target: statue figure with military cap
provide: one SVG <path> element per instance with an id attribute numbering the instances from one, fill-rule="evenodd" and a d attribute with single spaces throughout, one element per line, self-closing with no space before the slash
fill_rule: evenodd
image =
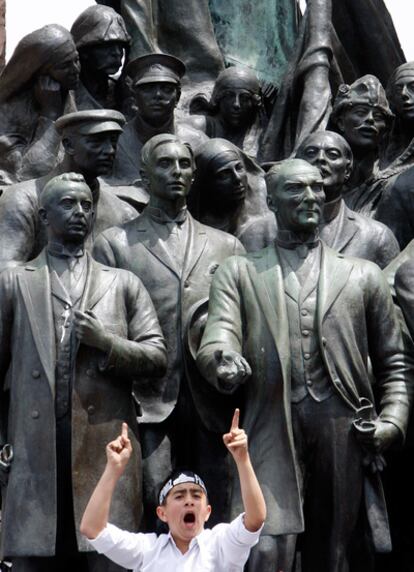
<path id="1" fill-rule="evenodd" d="M 56 164 L 60 149 L 60 140 L 54 128 L 54 122 L 60 115 L 76 110 L 73 91 L 78 84 L 80 68 L 78 54 L 70 32 L 59 25 L 51 24 L 34 31 L 22 38 L 0 76 L 0 183 L 7 184 L 42 176 L 51 170 Z"/>
<path id="2" fill-rule="evenodd" d="M 160 381 L 159 392 L 155 392 L 151 384 L 138 386 L 137 392 L 143 411 L 141 428 L 144 468 L 145 507 L 148 512 L 148 525 L 150 530 L 155 528 L 154 511 L 160 486 L 175 466 L 192 466 L 205 477 L 206 483 L 211 483 L 212 499 L 221 510 L 215 515 L 218 521 L 226 518 L 225 499 L 227 488 L 227 469 L 220 435 L 228 420 L 221 412 L 225 409 L 231 417 L 232 406 L 213 392 L 205 391 L 187 351 L 188 332 L 193 315 L 206 305 L 212 278 L 218 266 L 230 255 L 243 252 L 243 247 L 235 237 L 199 223 L 187 212 L 186 201 L 194 175 L 194 162 L 192 150 L 175 135 L 166 133 L 151 138 L 142 149 L 142 178 L 150 197 L 148 205 L 139 217 L 121 226 L 104 231 L 96 240 L 93 253 L 97 260 L 114 267 L 129 269 L 140 278 L 151 295 L 168 347 L 168 366 L 166 374 Z"/>
<path id="3" fill-rule="evenodd" d="M 79 523 L 90 495 L 105 465 L 104 443 L 118 434 L 122 422 L 128 423 L 133 444 L 133 460 L 111 505 L 112 519 L 131 530 L 138 530 L 141 514 L 141 459 L 135 402 L 132 396 L 132 385 L 144 377 L 159 376 L 164 371 L 166 363 L 165 343 L 150 297 L 139 279 L 128 271 L 109 268 L 97 263 L 85 251 L 85 241 L 94 221 L 94 199 L 90 188 L 80 173 L 66 173 L 51 178 L 43 188 L 38 201 L 39 216 L 46 229 L 47 244 L 38 257 L 29 262 L 2 272 L 0 279 L 0 373 L 4 398 L 1 417 L 2 443 L 9 452 L 8 471 L 2 464 L 2 556 L 11 560 L 15 572 L 44 572 L 60 570 L 119 571 L 124 570 L 93 552 L 79 532 Z"/>
<path id="4" fill-rule="evenodd" d="M 205 115 L 194 115 L 190 117 L 191 124 L 205 132 L 211 138 L 225 138 L 251 156 L 256 157 L 258 153 L 260 142 L 260 137 L 267 122 L 263 104 L 262 91 L 256 74 L 248 68 L 239 66 L 233 66 L 222 71 L 216 80 L 209 102 L 204 95 L 197 95 L 190 104 L 196 114 L 204 109 Z"/>
<path id="5" fill-rule="evenodd" d="M 185 65 L 179 59 L 167 54 L 154 53 L 137 58 L 129 63 L 126 71 L 132 82 L 138 112 L 134 118 L 128 122 L 120 139 L 116 155 L 111 181 L 115 184 L 130 184 L 140 178 L 141 156 L 141 150 L 144 144 L 155 135 L 163 133 L 175 134 L 182 141 L 190 144 L 195 149 L 208 138 L 202 132 L 176 119 L 173 113 L 181 94 L 181 79 L 185 72 Z"/>
<path id="6" fill-rule="evenodd" d="M 304 533 L 302 540 L 302 571 L 337 572 L 372 569 L 364 560 L 365 537 L 379 551 L 390 551 L 389 531 L 378 473 L 382 466 L 381 453 L 394 443 L 402 442 L 406 431 L 413 387 L 412 368 L 401 337 L 401 332 L 387 283 L 378 266 L 369 261 L 345 257 L 326 246 L 317 236 L 324 203 L 323 177 L 316 167 L 300 159 L 291 159 L 272 167 L 267 175 L 269 203 L 277 218 L 278 228 L 275 243 L 260 251 L 230 258 L 216 271 L 211 288 L 208 319 L 196 361 L 206 380 L 224 394 L 230 394 L 243 384 L 246 392 L 246 407 L 243 423 L 250 436 L 251 457 L 265 496 L 268 517 L 258 546 L 251 558 L 250 570 L 264 572 L 278 570 L 290 571 L 295 550 L 293 539 L 279 536 Z M 241 492 L 235 481 L 231 508 L 235 512 L 240 508 Z M 378 401 L 374 399 L 373 375 Z"/>
<path id="7" fill-rule="evenodd" d="M 320 170 L 323 180 L 326 199 L 323 212 L 323 218 L 319 228 L 319 235 L 322 241 L 333 249 L 348 256 L 354 256 L 375 262 L 381 268 L 385 268 L 399 253 L 398 241 L 388 227 L 368 217 L 349 209 L 343 199 L 343 189 L 351 174 L 353 162 L 353 158 L 351 148 L 343 137 L 337 133 L 329 131 L 321 131 L 310 134 L 303 140 L 296 153 L 296 157 L 303 159 L 314 165 Z"/>
<path id="8" fill-rule="evenodd" d="M 70 171 L 81 173 L 92 190 L 94 205 L 94 228 L 87 242 L 91 243 L 94 236 L 106 228 L 123 223 L 136 217 L 138 213 L 133 207 L 118 198 L 113 191 L 99 182 L 97 177 L 111 173 L 117 141 L 125 121 L 124 116 L 119 111 L 104 109 L 74 112 L 60 117 L 56 122 L 56 129 L 60 134 L 65 153 L 62 161 L 49 173 L 43 177 L 23 182 L 6 188 L 3 193 L 0 203 L 0 233 L 2 237 L 0 244 L 0 270 L 23 263 L 38 255 L 46 242 L 46 233 L 38 218 L 39 197 L 42 189 L 51 178 L 59 174 Z"/>
<path id="9" fill-rule="evenodd" d="M 371 196 L 371 189 L 379 169 L 378 157 L 380 145 L 391 125 L 393 114 L 389 106 L 385 91 L 378 79 L 372 75 L 366 75 L 356 80 L 352 85 L 342 84 L 339 88 L 333 106 L 330 121 L 332 128 L 343 136 L 351 147 L 354 160 L 353 170 L 346 185 L 344 200 L 351 209 L 371 217 L 374 216 L 377 203 L 377 196 Z"/>
<path id="10" fill-rule="evenodd" d="M 205 224 L 232 234 L 240 240 L 247 251 L 258 250 L 269 244 L 273 240 L 276 230 L 275 218 L 268 208 L 266 200 L 266 187 L 264 177 L 264 172 L 254 160 L 229 141 L 221 138 L 213 138 L 204 143 L 197 151 L 195 156 L 196 168 L 195 177 L 191 189 L 188 202 L 190 210 L 197 220 Z"/>
<path id="11" fill-rule="evenodd" d="M 123 19 L 114 9 L 108 6 L 96 5 L 89 7 L 81 13 L 72 25 L 71 32 L 78 52 L 81 65 L 80 81 L 75 93 L 77 110 L 106 108 L 111 109 L 122 109 L 122 82 L 117 81 L 111 77 L 119 71 L 130 41 Z"/>

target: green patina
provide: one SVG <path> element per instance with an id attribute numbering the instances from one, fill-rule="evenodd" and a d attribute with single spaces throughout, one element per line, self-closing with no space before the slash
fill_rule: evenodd
<path id="1" fill-rule="evenodd" d="M 231 0 L 208 0 L 217 41 L 224 56 L 226 65 L 234 65 L 241 64 L 246 65 L 254 69 L 262 80 L 278 85 L 292 51 L 297 32 L 298 9 L 296 0 Z"/>

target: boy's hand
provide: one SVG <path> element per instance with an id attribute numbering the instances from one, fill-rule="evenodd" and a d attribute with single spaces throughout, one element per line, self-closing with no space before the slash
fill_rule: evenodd
<path id="1" fill-rule="evenodd" d="M 234 413 L 229 433 L 223 434 L 223 441 L 233 457 L 236 463 L 246 460 L 248 457 L 248 442 L 247 435 L 243 429 L 239 428 L 239 422 L 240 410 L 236 409 Z"/>
<path id="2" fill-rule="evenodd" d="M 132 446 L 129 438 L 128 437 L 128 426 L 126 423 L 122 423 L 122 431 L 120 436 L 106 446 L 107 463 L 110 468 L 115 471 L 119 477 L 123 473 L 132 453 Z"/>

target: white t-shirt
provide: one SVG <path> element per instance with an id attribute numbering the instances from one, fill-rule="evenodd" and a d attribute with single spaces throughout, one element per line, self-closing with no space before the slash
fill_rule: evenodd
<path id="1" fill-rule="evenodd" d="M 254 532 L 249 532 L 245 527 L 243 521 L 243 515 L 239 515 L 236 519 L 229 524 L 221 523 L 210 529 L 205 529 L 191 541 L 188 551 L 184 554 L 180 553 L 170 533 L 158 536 L 154 533 L 133 533 L 122 530 L 110 524 L 94 539 L 88 541 L 95 549 L 119 565 L 137 572 L 242 572 L 244 565 L 248 558 L 251 549 L 258 541 L 261 530 Z"/>

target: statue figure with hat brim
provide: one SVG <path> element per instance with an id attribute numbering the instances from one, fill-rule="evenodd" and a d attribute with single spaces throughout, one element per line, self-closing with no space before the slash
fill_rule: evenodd
<path id="1" fill-rule="evenodd" d="M 144 144 L 155 135 L 162 133 L 169 133 L 177 135 L 182 142 L 188 143 L 195 149 L 208 138 L 204 133 L 185 123 L 175 116 L 175 110 L 181 94 L 181 80 L 185 73 L 185 64 L 177 58 L 168 54 L 153 53 L 135 59 L 128 64 L 126 71 L 131 81 L 138 110 L 135 117 L 128 122 L 120 139 L 115 160 L 112 176 L 109 181 L 114 184 L 131 184 L 140 179 L 141 151 Z"/>
<path id="2" fill-rule="evenodd" d="M 78 16 L 71 27 L 71 31 L 79 56 L 81 67 L 79 84 L 75 93 L 77 110 L 103 108 L 123 110 L 123 76 L 115 80 L 115 74 L 119 75 L 123 61 L 127 54 L 131 38 L 126 30 L 122 16 L 109 6 L 95 5 L 87 8 Z"/>
<path id="3" fill-rule="evenodd" d="M 59 174 L 70 171 L 82 174 L 92 190 L 95 208 L 95 217 L 94 228 L 88 241 L 92 241 L 94 236 L 106 228 L 123 223 L 138 216 L 137 210 L 117 197 L 113 191 L 99 181 L 97 177 L 110 173 L 114 159 L 117 141 L 126 119 L 119 111 L 102 109 L 74 112 L 60 117 L 56 122 L 56 128 L 60 135 L 65 152 L 63 159 L 56 167 L 45 176 L 10 186 L 3 191 L 0 204 L 0 231 L 2 238 L 0 245 L 0 269 L 21 264 L 36 256 L 44 246 L 46 239 L 44 229 L 40 224 L 37 211 L 41 191 L 49 179 Z"/>

